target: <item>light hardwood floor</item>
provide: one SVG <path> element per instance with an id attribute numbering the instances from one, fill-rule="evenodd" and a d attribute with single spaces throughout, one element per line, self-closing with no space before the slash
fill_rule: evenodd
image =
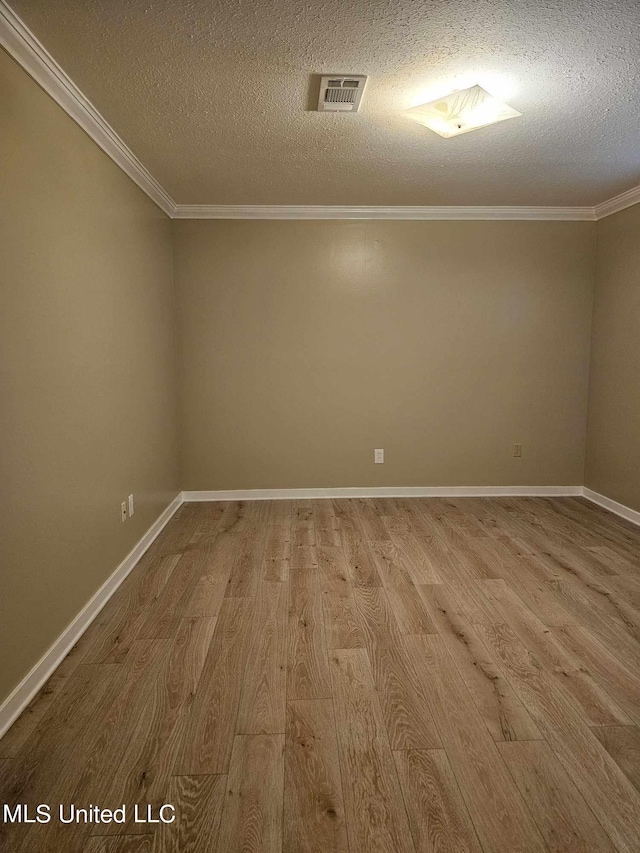
<path id="1" fill-rule="evenodd" d="M 8 853 L 258 853 L 427 853 L 640 852 L 640 529 L 580 499 L 467 499 L 288 501 L 184 505 L 27 710 L 0 742 L 0 802 L 105 807 L 174 804 L 178 819 L 171 825 L 126 824 L 0 825 L 0 848 Z"/>

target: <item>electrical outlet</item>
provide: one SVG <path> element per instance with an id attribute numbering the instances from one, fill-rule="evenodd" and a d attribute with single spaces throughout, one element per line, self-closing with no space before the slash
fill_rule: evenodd
<path id="1" fill-rule="evenodd" d="M 384 449 L 374 449 L 374 464 L 384 464 Z"/>
<path id="2" fill-rule="evenodd" d="M 125 522 L 127 519 L 127 506 L 125 501 L 124 500 L 121 504 L 121 522 Z"/>
<path id="3" fill-rule="evenodd" d="M 131 494 L 128 497 L 128 514 L 131 518 L 134 514 L 134 496 L 135 495 Z"/>
<path id="4" fill-rule="evenodd" d="M 514 458 L 521 458 L 522 456 L 522 444 L 518 443 L 514 443 L 513 445 L 513 449 L 512 454 Z"/>

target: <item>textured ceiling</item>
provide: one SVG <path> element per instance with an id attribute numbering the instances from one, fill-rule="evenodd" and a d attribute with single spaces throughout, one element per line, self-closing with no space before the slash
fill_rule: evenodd
<path id="1" fill-rule="evenodd" d="M 468 205 L 594 205 L 640 182 L 640 5 L 638 0 L 327 0 L 101 0 L 12 0 L 11 5 L 175 200 L 184 204 Z M 400 111 L 451 89 L 477 82 L 522 112 L 523 117 L 448 140 L 408 120 Z M 311 74 L 341 72 L 367 74 L 370 78 L 360 112 L 354 116 L 311 112 Z"/>

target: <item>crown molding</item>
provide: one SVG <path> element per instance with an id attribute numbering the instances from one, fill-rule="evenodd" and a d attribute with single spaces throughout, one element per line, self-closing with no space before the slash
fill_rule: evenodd
<path id="1" fill-rule="evenodd" d="M 41 43 L 4 0 L 0 0 L 0 44 L 25 70 L 67 113 L 120 168 L 170 217 L 176 208 L 174 201 L 143 165 L 99 112 L 67 75 Z"/>
<path id="2" fill-rule="evenodd" d="M 594 211 L 596 220 L 599 220 L 632 206 L 640 202 L 640 186 L 636 186 L 610 199 L 595 206 Z"/>
<path id="3" fill-rule="evenodd" d="M 433 220 L 596 221 L 640 202 L 640 185 L 594 207 L 473 206 L 354 206 L 290 205 L 196 205 L 176 204 L 169 194 L 150 173 L 100 113 L 73 82 L 41 43 L 4 0 L 0 0 L 0 44 L 97 144 L 169 217 L 179 219 L 375 220 Z"/>
<path id="4" fill-rule="evenodd" d="M 371 220 L 541 220 L 595 221 L 593 207 L 552 207 L 422 206 L 344 206 L 236 205 L 178 205 L 173 212 L 173 219 L 254 219 L 307 220 L 341 220 L 348 219 Z"/>

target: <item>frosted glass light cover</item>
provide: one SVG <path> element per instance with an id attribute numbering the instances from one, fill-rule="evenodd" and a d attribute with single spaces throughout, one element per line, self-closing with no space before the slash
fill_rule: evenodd
<path id="1" fill-rule="evenodd" d="M 427 103 L 422 104 L 405 111 L 410 118 L 434 131 L 444 138 L 450 138 L 492 124 L 520 116 L 520 112 L 494 97 L 477 84 L 469 88 L 459 90 Z"/>

